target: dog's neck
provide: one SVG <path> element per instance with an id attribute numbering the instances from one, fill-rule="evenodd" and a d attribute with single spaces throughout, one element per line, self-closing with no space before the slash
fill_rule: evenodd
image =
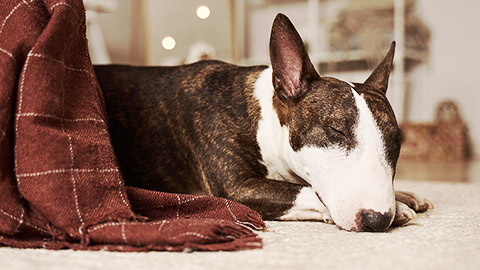
<path id="1" fill-rule="evenodd" d="M 268 178 L 292 182 L 298 182 L 298 176 L 303 178 L 307 173 L 300 167 L 301 162 L 295 159 L 294 151 L 291 146 L 289 140 L 289 130 L 284 121 L 286 121 L 285 115 L 287 108 L 279 108 L 278 97 L 275 96 L 275 91 L 272 84 L 272 69 L 269 67 L 262 72 L 254 85 L 253 95 L 258 101 L 260 108 L 260 118 L 258 122 L 257 141 L 263 158 L 262 162 L 268 168 Z"/>

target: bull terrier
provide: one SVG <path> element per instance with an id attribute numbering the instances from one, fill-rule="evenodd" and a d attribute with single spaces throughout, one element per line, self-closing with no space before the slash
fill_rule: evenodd
<path id="1" fill-rule="evenodd" d="M 391 225 L 402 225 L 414 217 L 416 212 L 422 212 L 433 207 L 429 201 L 410 193 L 394 191 L 394 177 L 401 144 L 401 133 L 392 109 L 385 95 L 394 54 L 394 41 L 385 57 L 364 83 L 353 83 L 318 75 L 311 61 L 301 38 L 288 18 L 278 13 L 273 24 L 269 46 L 271 66 L 240 66 L 212 60 L 201 61 L 193 64 L 167 67 L 137 67 L 121 65 L 95 66 L 95 72 L 104 94 L 112 143 L 127 185 L 168 192 L 217 196 L 240 202 L 257 211 L 267 220 L 317 220 L 332 223 L 343 229 L 353 231 L 384 231 Z"/>

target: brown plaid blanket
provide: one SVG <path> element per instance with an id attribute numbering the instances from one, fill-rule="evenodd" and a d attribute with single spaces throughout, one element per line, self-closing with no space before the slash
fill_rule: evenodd
<path id="1" fill-rule="evenodd" d="M 219 198 L 162 193 L 133 188 L 125 186 L 113 151 L 108 132 L 103 97 L 95 77 L 89 55 L 86 37 L 85 11 L 81 0 L 11 0 L 0 1 L 0 244 L 13 247 L 58 249 L 65 248 L 96 250 L 134 251 L 157 250 L 231 250 L 262 247 L 261 241 L 250 228 L 263 229 L 264 225 L 259 214 L 240 204 Z"/>

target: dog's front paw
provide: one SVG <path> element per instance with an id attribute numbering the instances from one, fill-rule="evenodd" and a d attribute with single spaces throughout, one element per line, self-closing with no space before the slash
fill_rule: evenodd
<path id="1" fill-rule="evenodd" d="M 309 187 L 305 187 L 297 194 L 297 198 L 291 208 L 284 213 L 285 214 L 278 219 L 281 220 L 289 221 L 293 220 L 316 220 L 323 221 L 327 223 L 333 224 L 333 220 L 328 210 L 319 199 L 315 192 Z"/>
<path id="2" fill-rule="evenodd" d="M 334 224 L 333 220 L 331 217 L 329 212 L 323 212 L 316 210 L 311 209 L 305 210 L 296 209 L 294 210 L 288 211 L 286 214 L 279 218 L 279 220 L 288 221 L 322 221 L 329 224 Z"/>
<path id="3" fill-rule="evenodd" d="M 394 226 L 402 226 L 408 222 L 416 217 L 416 215 L 415 211 L 405 204 L 401 202 L 397 201 L 396 202 L 396 211 L 393 223 L 391 224 Z"/>
<path id="4" fill-rule="evenodd" d="M 421 213 L 434 208 L 433 204 L 428 200 L 425 198 L 421 197 L 416 194 L 410 192 L 396 191 L 395 194 L 396 201 L 404 204 L 418 213 Z M 398 211 L 398 206 L 397 209 Z"/>

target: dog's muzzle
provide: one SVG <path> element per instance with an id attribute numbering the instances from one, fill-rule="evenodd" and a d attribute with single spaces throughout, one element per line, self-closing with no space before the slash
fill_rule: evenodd
<path id="1" fill-rule="evenodd" d="M 381 232 L 386 230 L 391 224 L 393 220 L 394 215 L 393 211 L 382 213 L 375 211 L 371 209 L 360 209 L 356 216 L 357 231 L 377 232 Z"/>

